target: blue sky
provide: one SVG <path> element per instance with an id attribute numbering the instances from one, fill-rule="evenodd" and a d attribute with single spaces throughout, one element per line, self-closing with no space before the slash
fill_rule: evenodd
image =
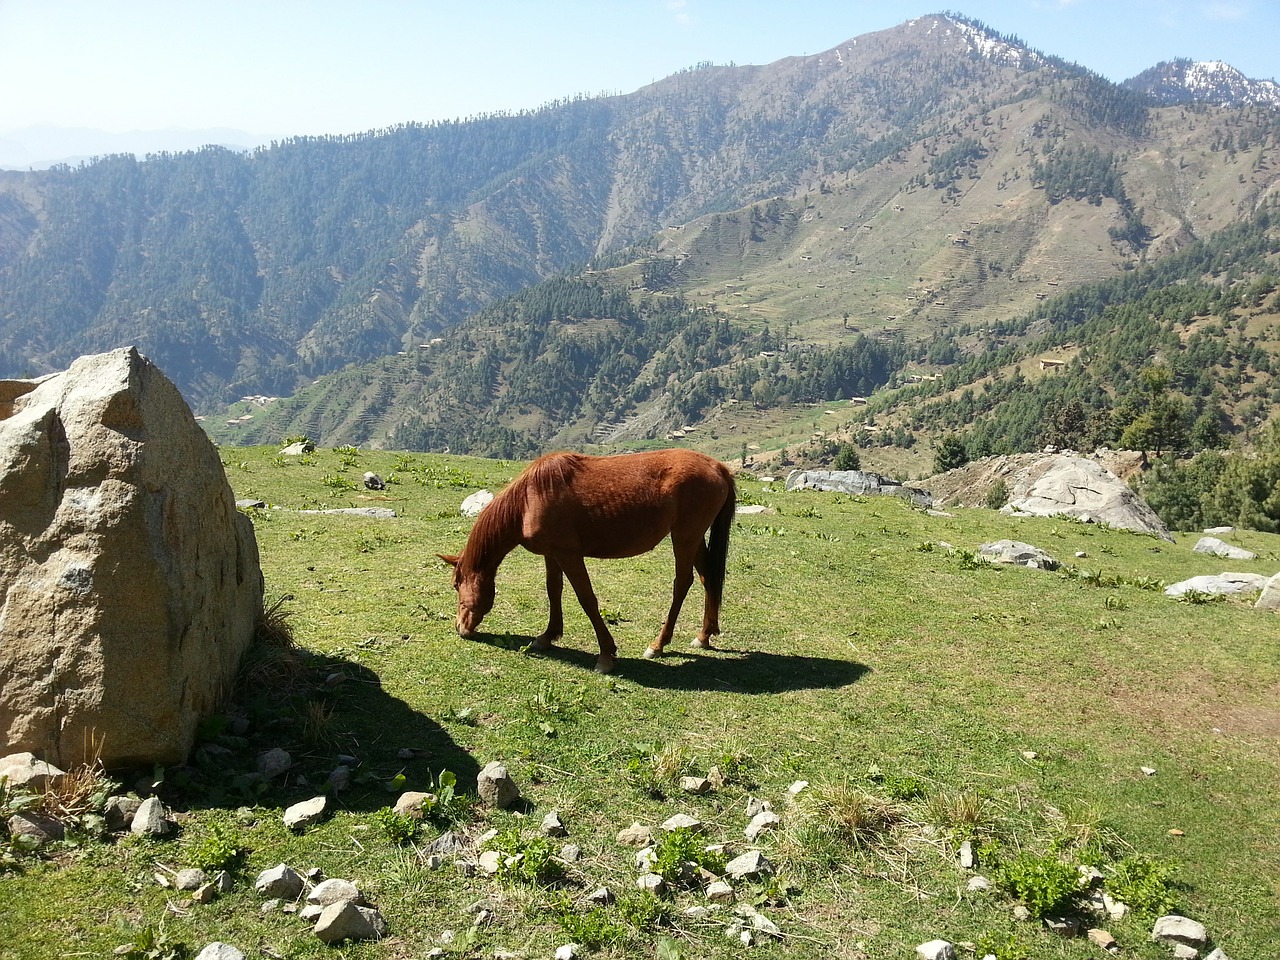
<path id="1" fill-rule="evenodd" d="M 357 132 L 402 123 L 532 107 L 570 94 L 630 91 L 699 61 L 765 63 L 787 56 L 818 53 L 853 37 L 949 8 L 1118 81 L 1174 56 L 1226 60 L 1257 79 L 1280 75 L 1280 3 L 1275 0 L 869 0 L 498 0 L 153 0 L 0 0 L 0 138 L 30 126 L 81 127 L 110 131 L 235 128 L 258 140 L 295 135 Z"/>

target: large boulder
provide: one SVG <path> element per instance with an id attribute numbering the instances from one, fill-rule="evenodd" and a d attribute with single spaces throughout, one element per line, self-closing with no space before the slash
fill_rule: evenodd
<path id="1" fill-rule="evenodd" d="M 785 486 L 786 491 L 809 489 L 867 496 L 889 495 L 901 497 L 918 507 L 927 508 L 932 505 L 932 496 L 928 491 L 906 486 L 897 481 L 872 472 L 851 470 L 843 471 L 808 470 L 794 470 L 786 477 Z"/>
<path id="2" fill-rule="evenodd" d="M 1042 516 L 1064 516 L 1090 523 L 1101 523 L 1112 527 L 1155 536 L 1173 543 L 1169 530 L 1149 506 L 1118 477 L 1096 460 L 1067 454 L 1055 454 L 1042 457 L 1013 473 L 1007 481 L 1009 499 L 1001 512 Z"/>
<path id="3" fill-rule="evenodd" d="M 263 583 L 251 521 L 239 513 L 217 453 L 174 385 L 133 347 L 79 359 L 66 372 L 36 381 L 0 381 L 0 583 L 0 741 L 11 751 L 28 750 L 64 767 L 83 760 L 98 746 L 107 767 L 181 761 L 190 751 L 198 723 L 227 691 L 262 613 Z"/>

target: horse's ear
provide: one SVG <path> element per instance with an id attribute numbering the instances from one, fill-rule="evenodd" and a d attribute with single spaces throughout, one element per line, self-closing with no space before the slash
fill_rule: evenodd
<path id="1" fill-rule="evenodd" d="M 460 558 L 458 555 L 452 555 L 436 554 L 437 557 L 452 567 L 456 567 L 457 564 Z"/>

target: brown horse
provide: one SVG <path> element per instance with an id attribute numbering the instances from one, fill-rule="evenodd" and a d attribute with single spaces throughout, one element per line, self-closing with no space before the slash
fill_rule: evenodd
<path id="1" fill-rule="evenodd" d="M 461 556 L 437 555 L 454 567 L 454 586 L 458 594 L 456 629 L 462 637 L 470 637 L 494 604 L 496 569 L 517 545 L 544 557 L 550 616 L 547 627 L 532 646 L 548 650 L 563 634 L 562 602 L 563 580 L 566 575 L 594 628 L 599 645 L 598 672 L 608 673 L 615 664 L 616 646 L 599 608 L 583 558 L 623 558 L 648 552 L 670 533 L 675 562 L 672 602 L 660 634 L 645 651 L 645 658 L 661 655 L 673 632 L 696 567 L 706 591 L 702 626 L 693 645 L 708 649 L 711 637 L 720 633 L 718 618 L 725 576 L 728 542 L 736 505 L 735 484 L 730 470 L 716 459 L 688 450 L 674 449 L 606 457 L 558 453 L 539 458 L 510 483 L 479 515 Z"/>

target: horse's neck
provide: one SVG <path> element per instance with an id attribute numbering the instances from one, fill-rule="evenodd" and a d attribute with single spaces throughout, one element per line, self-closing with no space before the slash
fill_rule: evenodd
<path id="1" fill-rule="evenodd" d="M 522 504 L 507 491 L 488 505 L 480 515 L 469 539 L 466 552 L 471 553 L 470 564 L 475 569 L 491 573 L 496 571 L 501 562 L 519 544 L 523 520 Z"/>

